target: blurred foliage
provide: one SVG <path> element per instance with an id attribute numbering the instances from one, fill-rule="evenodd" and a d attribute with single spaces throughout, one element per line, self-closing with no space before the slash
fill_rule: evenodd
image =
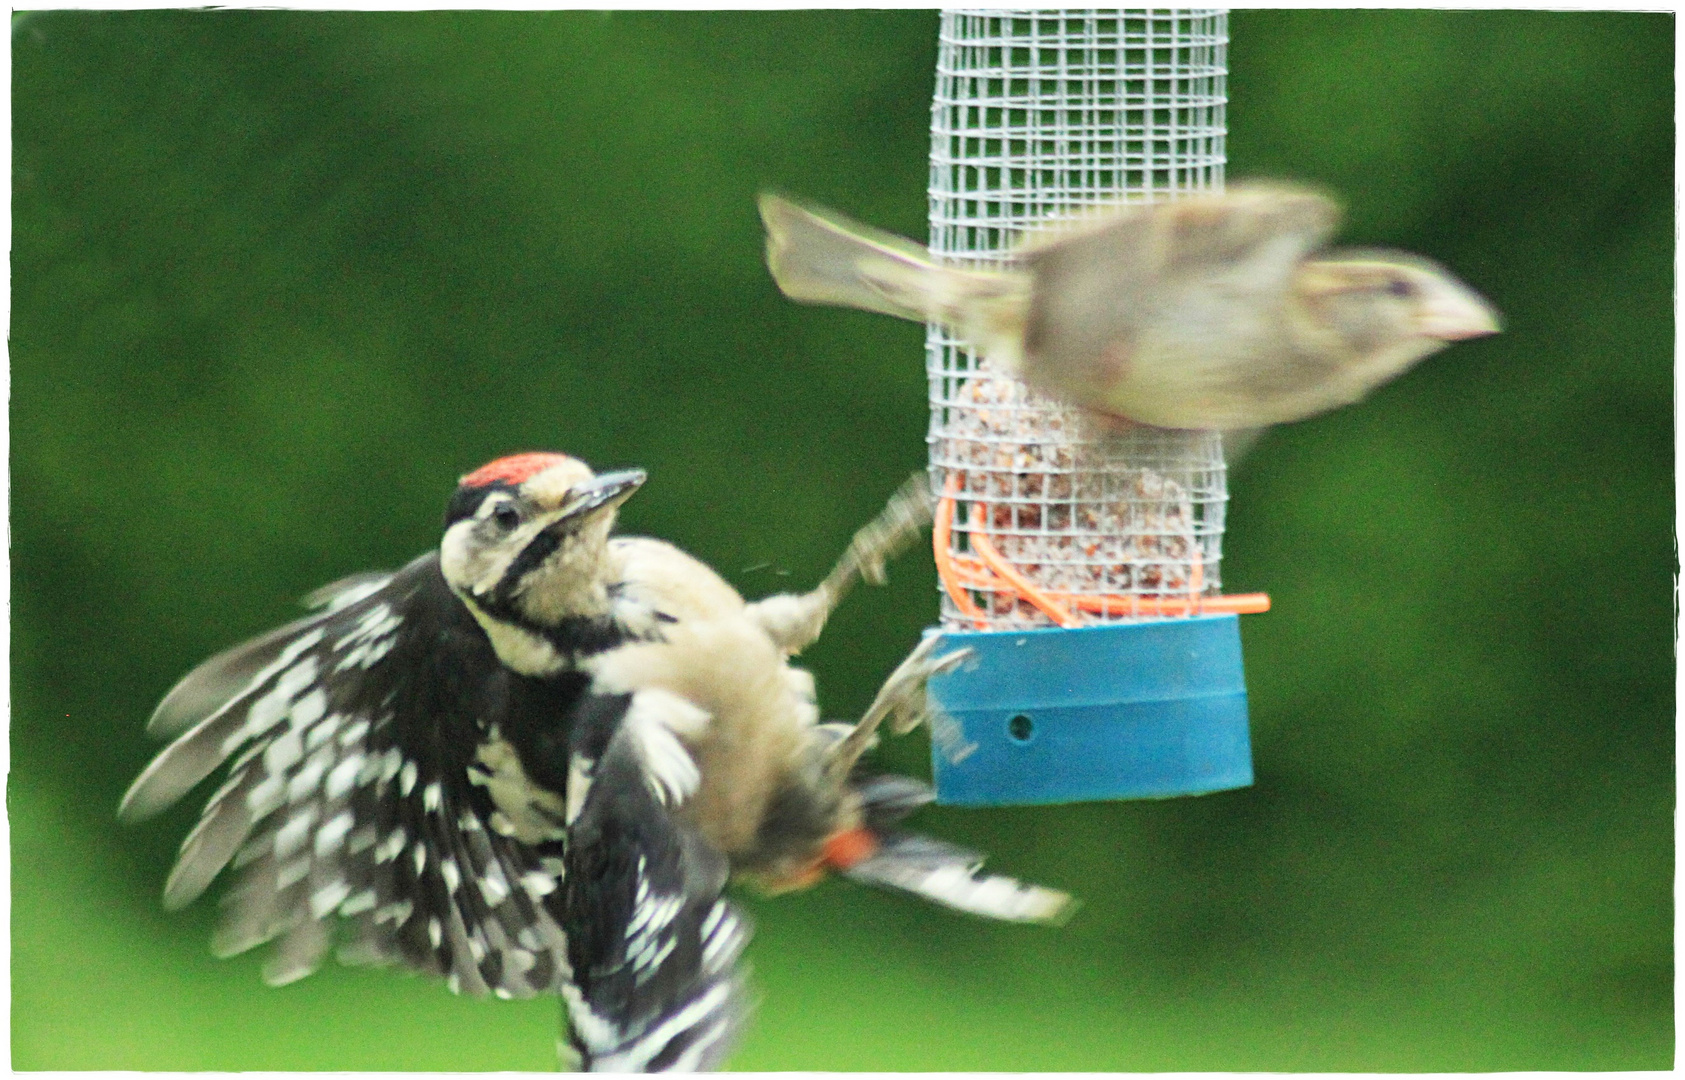
<path id="1" fill-rule="evenodd" d="M 624 525 L 681 542 L 752 595 L 811 581 L 924 453 L 925 397 L 918 326 L 782 302 L 763 272 L 753 194 L 777 185 L 906 233 L 922 232 L 934 13 L 397 13 L 139 12 L 30 14 L 15 25 L 11 369 L 13 1050 L 16 1068 L 540 1069 L 553 1067 L 556 1004 L 464 1001 L 421 979 L 331 967 L 283 991 L 260 986 L 254 957 L 214 963 L 204 949 L 214 904 L 166 917 L 157 892 L 193 807 L 135 831 L 115 826 L 116 798 L 152 752 L 141 722 L 175 678 L 212 651 L 289 618 L 303 592 L 356 569 L 395 565 L 431 545 L 454 477 L 499 453 L 545 446 L 652 472 Z M 760 926 L 751 954 L 762 1003 L 735 1065 L 763 1069 L 1449 1070 L 1667 1068 L 1672 1059 L 1673 694 L 1672 607 L 1673 17 L 1523 12 L 1244 11 L 1232 16 L 1230 176 L 1289 175 L 1328 184 L 1350 200 L 1350 239 L 1418 249 L 1452 265 L 1506 312 L 1506 334 L 1453 349 L 1355 408 L 1271 433 L 1234 476 L 1226 574 L 1231 591 L 1269 590 L 1276 609 L 1245 620 L 1257 785 L 1200 799 L 923 815 L 925 828 L 993 852 L 996 866 L 1080 893 L 1087 906 L 1061 931 L 987 925 L 842 883 L 750 906 Z M 810 657 L 829 713 L 855 712 L 935 612 L 934 572 L 918 554 L 895 566 L 892 588 L 855 597 Z M 879 752 L 895 768 L 924 769 L 918 737 Z"/>

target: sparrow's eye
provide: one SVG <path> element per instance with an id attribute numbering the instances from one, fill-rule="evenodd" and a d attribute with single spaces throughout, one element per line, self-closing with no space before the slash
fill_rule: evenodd
<path id="1" fill-rule="evenodd" d="M 1387 290 L 1390 295 L 1401 298 L 1410 298 L 1415 296 L 1417 291 L 1414 283 L 1404 278 L 1395 278 L 1388 282 Z"/>
<path id="2" fill-rule="evenodd" d="M 490 518 L 497 528 L 505 532 L 510 531 L 520 524 L 521 514 L 513 503 L 505 501 L 500 503 L 491 513 Z"/>

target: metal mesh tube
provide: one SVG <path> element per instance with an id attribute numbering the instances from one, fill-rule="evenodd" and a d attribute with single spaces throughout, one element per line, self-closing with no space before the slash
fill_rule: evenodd
<path id="1" fill-rule="evenodd" d="M 953 629 L 1011 629 L 1054 624 L 1049 608 L 1070 614 L 1064 625 L 1198 613 L 1200 597 L 1218 593 L 1227 477 L 1218 433 L 1132 427 L 1106 435 L 1074 412 L 1001 375 L 934 323 L 926 330 L 931 419 L 928 440 L 933 484 L 945 497 L 939 511 L 949 524 L 946 548 L 960 586 L 943 589 L 942 622 Z M 930 247 L 939 257 L 966 266 L 1000 265 L 1015 237 L 1098 201 L 1153 201 L 1222 187 L 1225 159 L 1227 14 L 1220 10 L 1109 10 L 1084 11 L 942 11 L 930 159 Z M 1039 605 L 1026 598 L 1025 583 L 1042 597 Z"/>

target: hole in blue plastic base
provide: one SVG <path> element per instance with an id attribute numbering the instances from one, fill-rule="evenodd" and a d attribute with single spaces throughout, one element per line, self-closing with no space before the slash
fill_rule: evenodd
<path id="1" fill-rule="evenodd" d="M 968 646 L 976 655 L 958 668 L 931 679 L 930 691 L 941 713 L 932 727 L 932 763 L 938 802 L 953 805 L 1021 805 L 1193 795 L 1245 786 L 1253 783 L 1247 709 L 1237 616 L 1229 614 L 1077 628 L 995 632 L 943 632 L 944 652 Z"/>

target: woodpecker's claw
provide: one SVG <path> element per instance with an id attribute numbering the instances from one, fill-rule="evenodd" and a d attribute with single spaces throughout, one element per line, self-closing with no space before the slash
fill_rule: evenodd
<path id="1" fill-rule="evenodd" d="M 935 707 L 930 703 L 927 691 L 928 678 L 951 671 L 975 655 L 975 649 L 965 647 L 934 659 L 918 681 L 915 688 L 918 694 L 916 709 L 899 709 L 892 715 L 891 722 L 892 730 L 897 734 L 905 734 L 928 720 Z M 916 704 L 910 699 L 903 704 Z"/>
<path id="2" fill-rule="evenodd" d="M 856 575 L 874 585 L 886 583 L 885 564 L 913 541 L 932 520 L 932 502 L 928 479 L 922 472 L 912 475 L 894 494 L 882 512 L 873 520 L 856 532 L 848 548 L 821 588 L 829 588 L 840 595 L 850 587 Z"/>
<path id="3" fill-rule="evenodd" d="M 788 655 L 798 654 L 819 637 L 829 616 L 859 578 L 877 586 L 887 582 L 885 564 L 915 540 L 932 519 L 931 498 L 927 479 L 923 473 L 913 475 L 895 493 L 877 517 L 857 531 L 841 558 L 820 585 L 804 594 L 777 594 L 748 606 L 751 614 Z"/>
<path id="4" fill-rule="evenodd" d="M 869 708 L 851 732 L 833 750 L 827 767 L 830 774 L 840 780 L 848 775 L 859 758 L 869 748 L 880 724 L 887 718 L 891 718 L 891 730 L 898 734 L 910 732 L 928 717 L 932 709 L 926 690 L 929 677 L 950 670 L 974 654 L 967 647 L 935 658 L 932 654 L 942 645 L 941 635 L 931 635 L 924 638 L 886 680 Z"/>

